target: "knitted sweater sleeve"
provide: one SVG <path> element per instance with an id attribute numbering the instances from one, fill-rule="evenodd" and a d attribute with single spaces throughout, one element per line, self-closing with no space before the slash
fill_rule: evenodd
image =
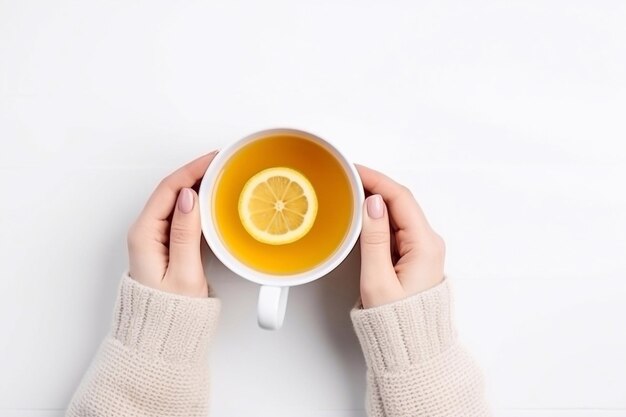
<path id="1" fill-rule="evenodd" d="M 220 311 L 220 300 L 213 298 L 194 298 L 167 293 L 143 285 L 124 274 L 120 284 L 111 328 L 73 396 L 66 413 L 67 417 L 93 417 L 116 416 L 142 417 L 155 416 L 208 416 L 208 395 L 209 391 L 208 366 L 208 350 Z"/>
<path id="2" fill-rule="evenodd" d="M 459 343 L 452 319 L 449 283 L 446 278 L 441 284 L 429 290 L 393 303 L 367 309 L 354 308 L 350 314 L 363 351 L 367 366 L 367 388 L 366 405 L 369 417 L 483 417 L 491 415 L 485 396 L 481 372 L 470 356 Z"/>

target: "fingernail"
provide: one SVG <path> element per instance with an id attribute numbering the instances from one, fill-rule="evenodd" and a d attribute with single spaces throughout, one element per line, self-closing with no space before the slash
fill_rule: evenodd
<path id="1" fill-rule="evenodd" d="M 367 212 L 369 217 L 373 219 L 377 219 L 382 218 L 384 213 L 383 204 L 383 200 L 380 195 L 376 194 L 371 196 L 367 198 Z"/>
<path id="2" fill-rule="evenodd" d="M 179 194 L 178 201 L 178 207 L 181 212 L 186 214 L 191 212 L 194 206 L 194 198 L 192 190 L 188 188 L 183 188 Z"/>

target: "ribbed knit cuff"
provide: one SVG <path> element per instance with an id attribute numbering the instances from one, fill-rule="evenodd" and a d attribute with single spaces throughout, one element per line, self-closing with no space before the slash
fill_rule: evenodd
<path id="1" fill-rule="evenodd" d="M 169 293 L 148 287 L 131 278 L 128 273 L 124 273 L 119 288 L 110 336 L 117 340 L 123 345 L 146 357 L 157 357 L 167 362 L 182 364 L 206 360 L 211 337 L 216 327 L 221 305 L 219 299 L 208 297 L 196 298 Z"/>
<path id="2" fill-rule="evenodd" d="M 457 338 L 451 317 L 451 300 L 448 280 L 444 279 L 442 283 L 426 291 L 396 302 L 367 309 L 353 309 L 351 313 L 353 324 L 361 345 L 368 368 L 377 373 L 400 370 L 429 360 L 449 348 Z"/>

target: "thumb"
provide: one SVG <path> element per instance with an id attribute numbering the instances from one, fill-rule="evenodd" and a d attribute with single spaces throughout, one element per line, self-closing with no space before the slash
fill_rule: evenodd
<path id="1" fill-rule="evenodd" d="M 390 227 L 388 213 L 385 203 L 380 195 L 376 194 L 366 199 L 363 209 L 363 222 L 360 240 L 361 256 L 361 294 L 363 305 L 366 308 L 386 303 L 401 296 L 402 288 L 394 269 L 391 257 Z"/>
<path id="2" fill-rule="evenodd" d="M 175 280 L 184 280 L 188 284 L 201 284 L 190 281 L 202 278 L 204 281 L 204 274 L 201 261 L 200 244 L 201 233 L 200 216 L 198 204 L 198 197 L 195 191 L 190 188 L 183 188 L 179 193 L 171 224 L 169 246 L 169 263 L 167 275 Z"/>

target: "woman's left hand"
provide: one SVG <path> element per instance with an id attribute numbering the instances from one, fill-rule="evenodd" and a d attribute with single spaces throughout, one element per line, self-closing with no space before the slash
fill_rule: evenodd
<path id="1" fill-rule="evenodd" d="M 202 177 L 218 151 L 214 151 L 195 160 L 179 169 L 161 181 L 149 199 L 139 217 L 130 228 L 127 238 L 129 254 L 129 275 L 141 284 L 164 291 L 192 297 L 207 297 L 209 292 L 201 260 L 200 248 L 201 228 L 197 194 L 192 188 Z"/>

